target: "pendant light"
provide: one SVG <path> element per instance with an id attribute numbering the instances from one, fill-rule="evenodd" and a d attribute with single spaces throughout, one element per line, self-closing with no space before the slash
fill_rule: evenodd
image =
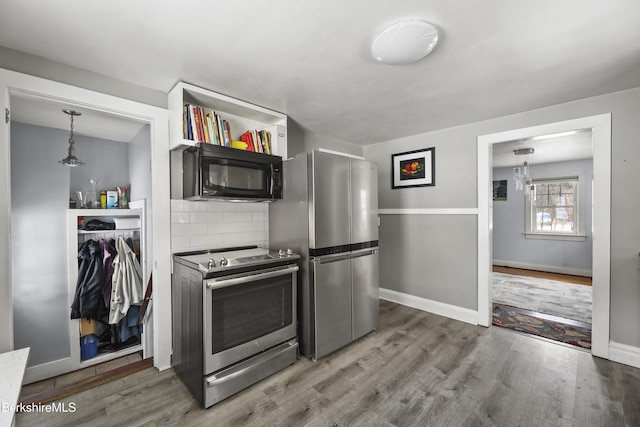
<path id="1" fill-rule="evenodd" d="M 514 150 L 514 154 L 519 158 L 524 157 L 522 164 L 513 168 L 513 177 L 515 185 L 515 190 L 520 191 L 526 190 L 526 196 L 530 196 L 534 187 L 532 181 L 530 174 L 532 161 L 532 156 L 534 152 L 534 148 L 523 148 Z"/>
<path id="2" fill-rule="evenodd" d="M 69 146 L 68 153 L 67 157 L 58 162 L 66 166 L 73 167 L 80 166 L 85 163 L 81 161 L 75 156 L 75 151 L 73 134 L 74 124 L 73 125 L 74 116 L 79 116 L 82 114 L 74 110 L 64 109 L 62 111 L 70 116 L 70 129 Z"/>

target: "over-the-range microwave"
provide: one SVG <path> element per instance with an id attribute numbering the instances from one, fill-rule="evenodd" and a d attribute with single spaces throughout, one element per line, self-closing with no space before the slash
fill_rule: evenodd
<path id="1" fill-rule="evenodd" d="M 261 201 L 274 201 L 282 198 L 283 185 L 282 168 L 282 157 L 204 143 L 199 143 L 183 151 L 183 198 L 189 200 Z"/>

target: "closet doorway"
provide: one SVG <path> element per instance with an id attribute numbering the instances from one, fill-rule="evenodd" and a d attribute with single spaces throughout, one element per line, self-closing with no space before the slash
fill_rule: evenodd
<path id="1" fill-rule="evenodd" d="M 13 319 L 14 347 L 19 348 L 31 347 L 28 367 L 25 377 L 28 382 L 68 368 L 76 368 L 73 361 L 78 359 L 78 332 L 70 323 L 70 299 L 75 288 L 69 279 L 69 267 L 79 248 L 69 248 L 68 209 L 80 206 L 82 193 L 88 207 L 99 201 L 100 190 L 116 190 L 116 186 L 127 187 L 130 199 L 152 202 L 150 170 L 143 167 L 150 163 L 150 133 L 148 124 L 99 112 L 85 107 L 38 98 L 15 95 L 10 98 L 12 115 L 11 128 L 11 208 Z M 117 328 L 95 322 L 96 334 L 86 335 L 90 338 L 99 337 L 103 344 L 111 342 L 110 346 L 103 345 L 99 355 L 86 361 L 96 361 L 126 355 L 117 333 Z M 70 136 L 70 118 L 62 110 L 72 110 L 81 115 L 74 116 L 74 138 L 75 154 L 84 164 L 76 167 L 68 167 L 58 162 L 67 156 Z M 150 263 L 142 267 L 144 283 L 148 282 Z M 153 223 L 147 218 L 146 237 L 153 231 Z M 149 345 L 138 340 L 135 347 L 145 349 Z M 137 241 L 138 245 L 146 252 L 147 242 Z"/>
<path id="2" fill-rule="evenodd" d="M 154 356 L 154 366 L 163 369 L 170 365 L 170 337 L 157 331 L 169 325 L 170 317 L 159 316 L 159 312 L 170 312 L 169 283 L 169 206 L 168 151 L 152 147 L 168 147 L 168 123 L 166 110 L 6 70 L 0 70 L 0 82 L 5 95 L 1 105 L 6 108 L 7 132 L 0 136 L 0 148 L 5 156 L 0 166 L 0 175 L 6 176 L 7 187 L 1 189 L 2 217 L 8 219 L 0 230 L 0 237 L 7 236 L 6 243 L 0 244 L 0 257 L 4 284 L 1 288 L 4 327 L 0 334 L 0 349 L 31 347 L 30 360 L 23 382 L 27 383 L 77 369 L 77 355 L 70 355 L 70 340 L 77 339 L 78 329 L 72 327 L 69 318 L 70 300 L 68 274 L 69 256 L 67 219 L 60 225 L 59 218 L 66 218 L 74 183 L 86 191 L 92 188 L 86 173 L 100 184 L 97 170 L 121 171 L 113 175 L 127 175 L 126 179 L 131 188 L 130 198 L 146 201 L 148 229 L 146 278 L 154 272 L 154 299 L 145 331 L 145 357 Z M 76 157 L 94 166 L 91 171 L 74 168 L 75 180 L 71 169 L 58 163 L 66 155 L 69 147 L 70 125 L 69 117 L 62 112 L 62 107 L 81 111 L 84 115 L 75 118 Z M 121 131 L 133 124 L 134 141 L 130 139 L 125 150 L 128 164 L 115 166 L 123 157 L 115 154 L 122 138 L 90 133 L 101 128 Z M 92 149 L 82 154 L 79 143 L 85 137 Z M 41 242 L 41 248 L 27 248 L 30 241 Z M 51 123 L 45 110 L 49 110 L 58 124 Z M 99 172 L 106 182 L 107 174 Z M 35 140 L 36 147 L 27 148 Z"/>
<path id="3" fill-rule="evenodd" d="M 611 120 L 611 114 L 594 116 L 486 135 L 478 136 L 478 324 L 490 327 L 492 320 L 492 304 L 491 293 L 493 249 L 493 216 L 494 211 L 493 192 L 492 154 L 496 144 L 533 138 L 537 136 L 554 135 L 577 130 L 588 129 L 592 130 L 593 170 L 593 204 L 586 208 L 591 209 L 593 221 L 592 273 L 593 281 L 593 292 L 597 295 L 593 302 L 592 345 L 592 355 L 609 359 L 609 313 L 610 291 L 610 242 Z"/>

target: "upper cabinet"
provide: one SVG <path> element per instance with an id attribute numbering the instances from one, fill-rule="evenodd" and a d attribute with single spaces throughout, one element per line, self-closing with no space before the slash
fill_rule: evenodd
<path id="1" fill-rule="evenodd" d="M 224 122 L 223 127 L 228 130 L 229 146 L 242 147 L 242 144 L 235 143 L 231 145 L 231 141 L 243 141 L 242 135 L 247 131 L 254 132 L 267 131 L 270 135 L 270 144 L 272 154 L 287 158 L 287 116 L 283 114 L 217 93 L 180 81 L 169 93 L 168 100 L 168 105 L 170 112 L 170 148 L 174 150 L 194 145 L 198 140 L 197 136 L 190 139 L 189 123 L 185 109 L 185 106 L 197 107 L 201 109 L 206 124 L 208 113 L 213 119 L 213 128 L 217 127 L 214 117 L 218 117 L 220 123 Z M 215 138 L 209 134 L 209 139 L 215 144 Z"/>

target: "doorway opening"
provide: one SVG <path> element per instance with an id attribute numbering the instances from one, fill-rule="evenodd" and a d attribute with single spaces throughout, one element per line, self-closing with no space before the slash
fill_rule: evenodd
<path id="1" fill-rule="evenodd" d="M 592 205 L 591 183 L 593 174 L 592 133 L 589 129 L 555 135 L 549 135 L 494 144 L 492 157 L 493 201 L 492 265 L 492 324 L 498 326 L 590 350 L 591 346 L 592 299 L 591 276 L 592 246 L 592 214 L 587 207 Z"/>
<path id="2" fill-rule="evenodd" d="M 592 204 L 586 208 L 592 213 L 592 274 L 593 292 L 596 296 L 593 301 L 592 330 L 592 354 L 607 359 L 609 354 L 610 246 L 610 192 L 611 172 L 610 168 L 611 150 L 611 114 L 604 114 L 480 136 L 478 140 L 478 324 L 488 326 L 492 324 L 492 281 L 494 218 L 495 204 L 493 200 L 493 153 L 501 143 L 531 139 L 542 136 L 555 135 L 585 129 L 592 130 L 593 173 L 594 178 L 589 184 L 593 188 Z"/>
<path id="3" fill-rule="evenodd" d="M 165 109 L 105 94 L 0 68 L 0 84 L 5 96 L 0 98 L 0 106 L 5 112 L 6 122 L 5 131 L 0 133 L 0 176 L 4 177 L 5 185 L 0 186 L 0 272 L 3 279 L 0 288 L 0 316 L 6 327 L 0 331 L 0 348 L 7 352 L 15 349 L 12 272 L 11 211 L 12 198 L 10 183 L 12 170 L 11 165 L 10 134 L 14 110 L 10 104 L 18 98 L 33 98 L 52 103 L 66 104 L 73 109 L 83 108 L 122 119 L 147 124 L 149 147 L 145 148 L 148 154 L 147 161 L 136 171 L 150 176 L 152 198 L 146 213 L 152 218 L 154 230 L 152 241 L 147 250 L 153 270 L 154 281 L 153 304 L 147 312 L 150 327 L 144 330 L 151 342 L 147 346 L 152 352 L 154 366 L 159 369 L 170 367 L 171 337 L 162 331 L 170 330 L 170 297 L 170 258 L 169 173 L 169 152 L 164 148 L 169 146 L 168 113 Z M 63 356 L 52 363 L 41 363 L 42 370 L 25 373 L 25 383 L 54 374 L 59 368 L 65 371 L 73 370 L 72 358 Z M 41 178 L 42 188 L 33 197 L 37 197 L 49 189 L 49 176 L 44 174 Z M 50 161 L 57 163 L 71 144 L 67 143 L 61 155 L 57 153 Z M 38 222 L 29 229 L 36 231 L 47 223 Z M 65 140 L 69 133 L 69 119 L 67 118 L 65 128 Z M 30 167 L 35 176 L 39 175 L 39 169 L 35 165 Z M 67 194 L 63 203 L 69 203 Z M 36 263 L 42 258 L 35 256 Z M 41 285 L 47 286 L 46 279 Z"/>
<path id="4" fill-rule="evenodd" d="M 127 342 L 122 339 L 117 326 L 109 326 L 106 321 L 85 321 L 79 324 L 93 325 L 92 331 L 84 330 L 71 320 L 70 299 L 76 284 L 71 271 L 80 255 L 81 242 L 75 248 L 70 235 L 75 232 L 68 227 L 69 215 L 80 203 L 86 215 L 101 215 L 104 224 L 113 224 L 112 210 L 99 210 L 100 190 L 116 190 L 117 186 L 125 187 L 130 200 L 143 200 L 145 205 L 152 204 L 150 163 L 151 155 L 150 124 L 67 102 L 12 91 L 10 95 L 11 121 L 10 137 L 11 157 L 11 233 L 13 338 L 15 348 L 31 348 L 24 382 L 32 382 L 80 368 L 89 363 L 110 360 L 124 354 L 148 354 L 153 344 L 148 334 L 141 334 L 141 327 L 125 329 Z M 88 245 L 93 242 L 111 246 L 116 236 L 127 236 L 142 264 L 148 258 L 147 249 L 152 247 L 152 218 L 139 218 L 146 226 L 144 231 L 103 230 L 81 236 Z M 71 168 L 58 162 L 65 154 L 68 141 L 75 140 L 75 152 L 84 165 Z M 95 354 L 78 356 L 83 336 L 97 342 Z M 104 285 L 107 270 L 106 266 L 93 271 L 92 280 Z M 71 135 L 64 110 L 72 110 L 77 115 Z M 149 262 L 141 270 L 145 284 L 151 271 Z M 38 268 L 34 269 L 34 257 L 41 254 L 37 261 Z M 150 319 L 146 318 L 143 322 L 152 330 Z M 75 195 L 81 193 L 89 196 L 82 200 Z"/>

